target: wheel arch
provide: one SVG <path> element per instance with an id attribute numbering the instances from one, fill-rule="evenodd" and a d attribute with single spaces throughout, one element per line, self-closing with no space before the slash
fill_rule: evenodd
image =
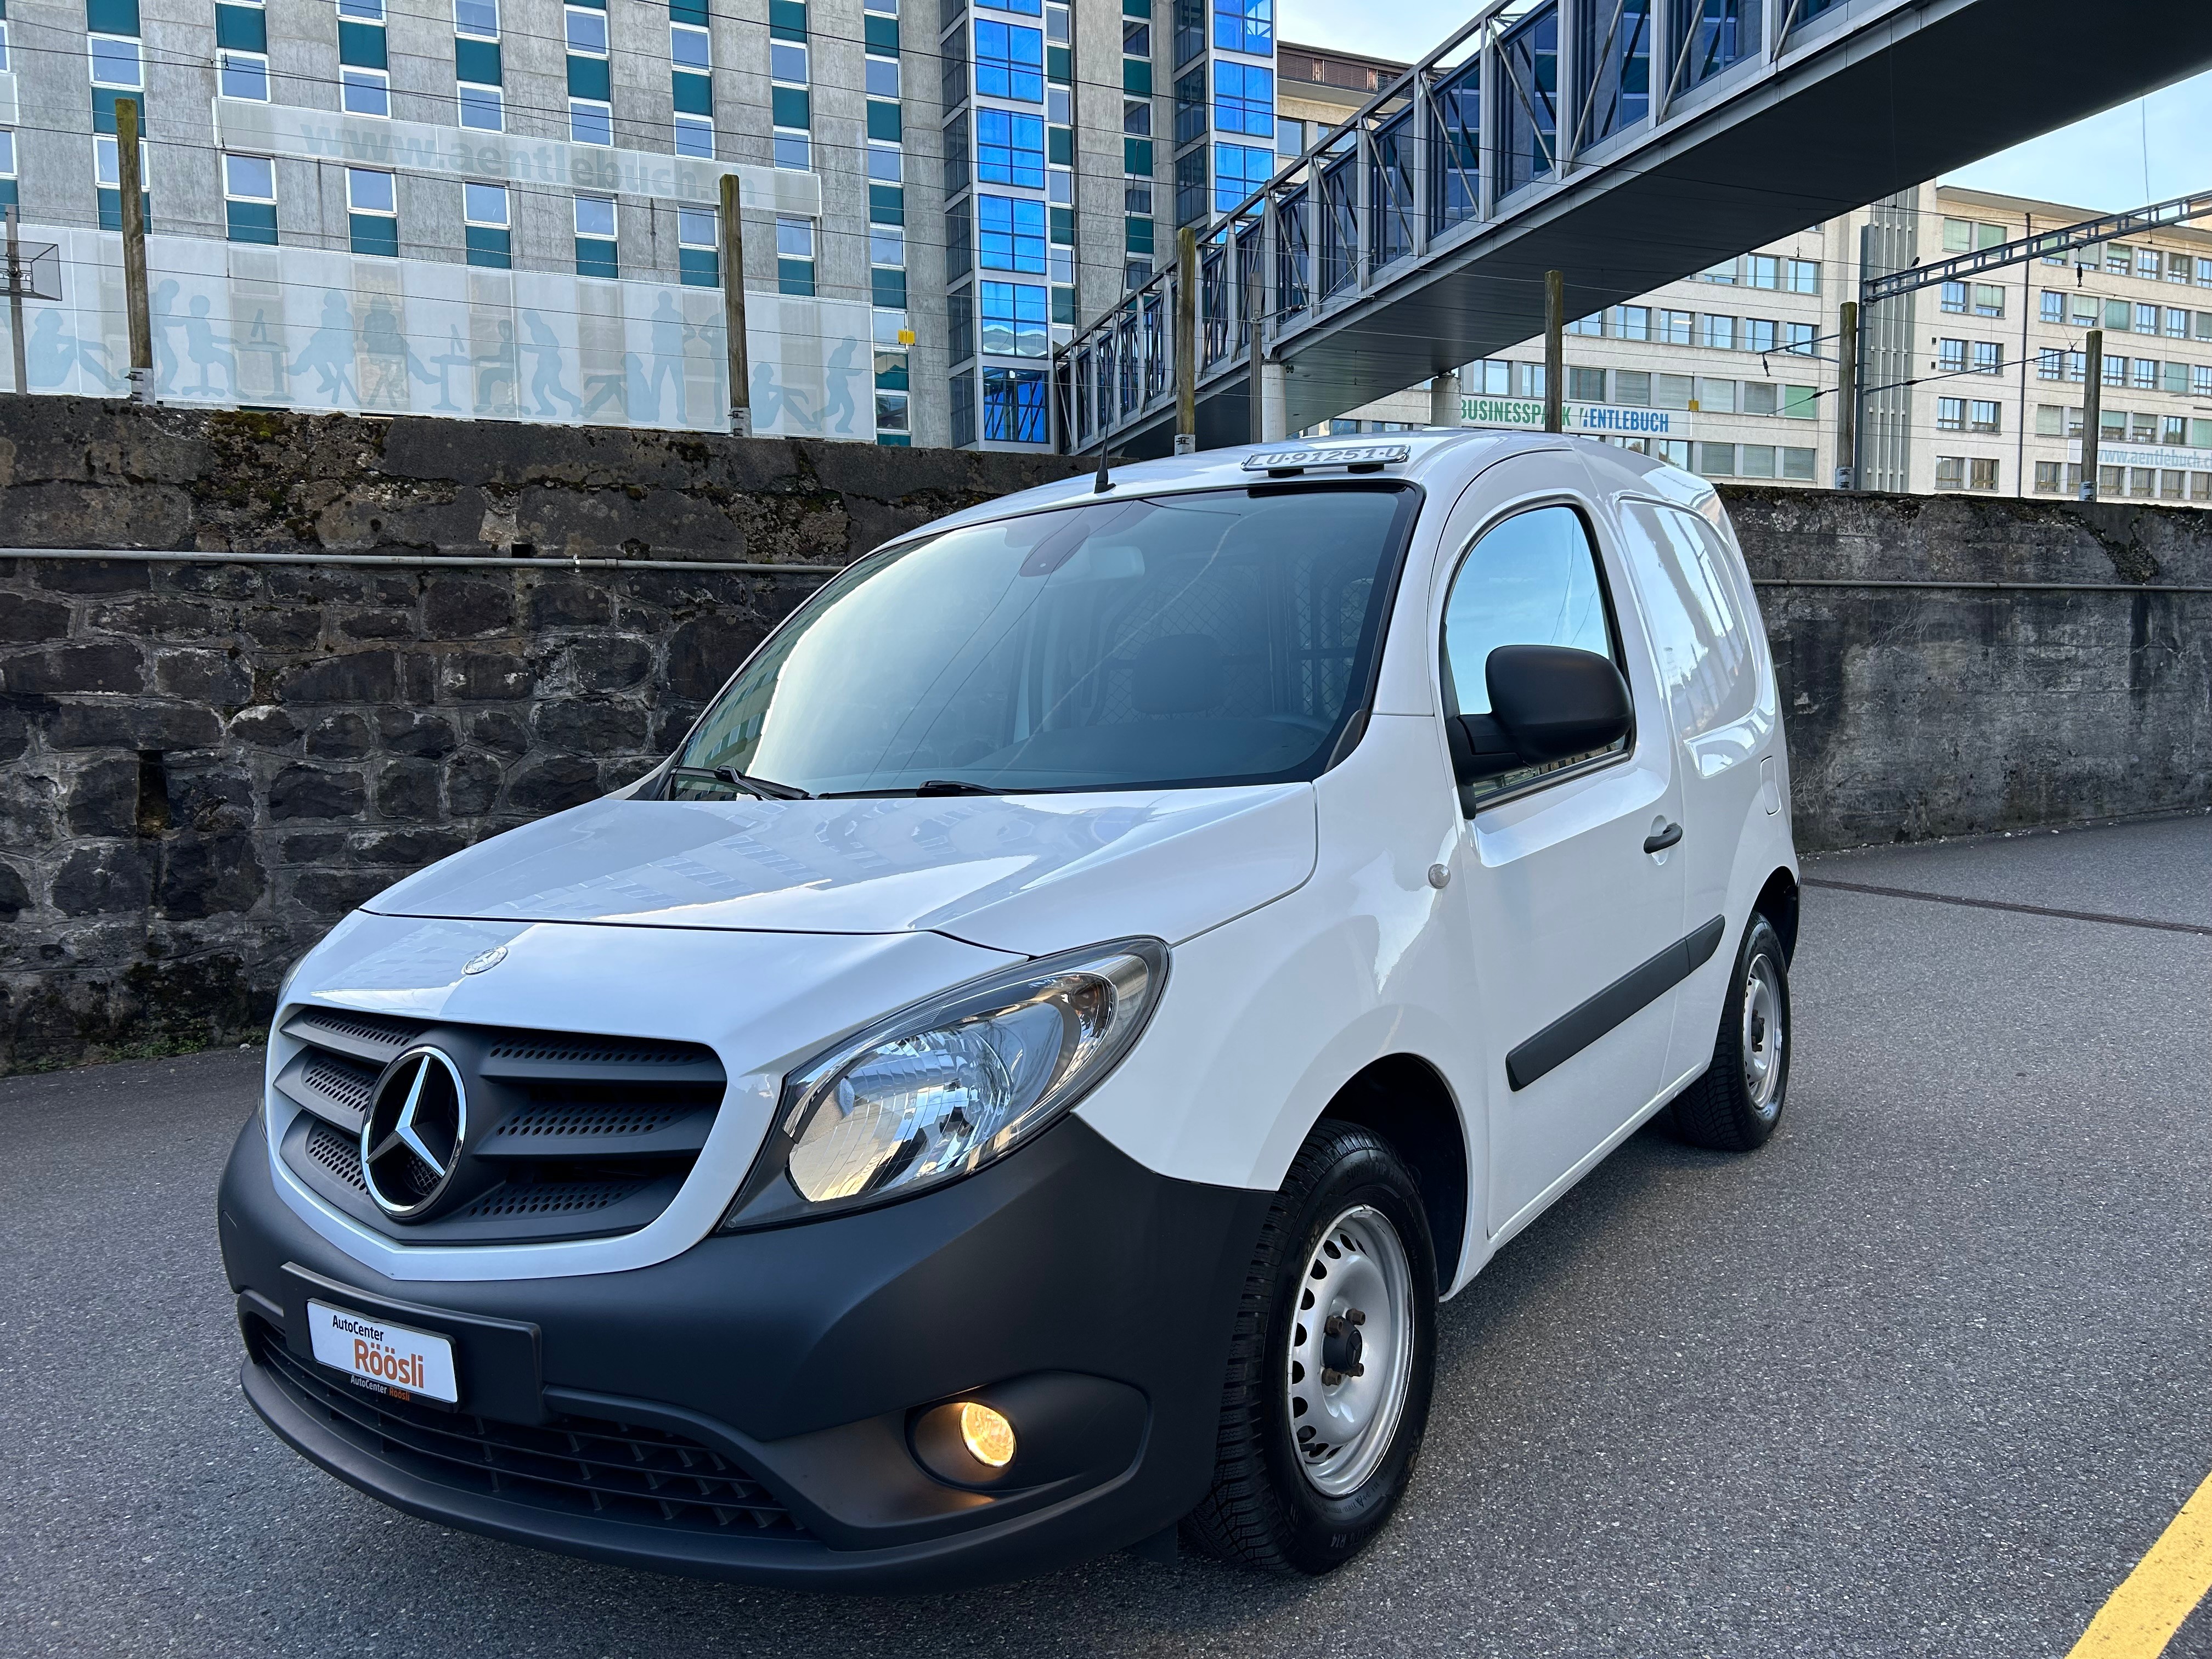
<path id="1" fill-rule="evenodd" d="M 1778 867 L 1769 877 L 1752 905 L 1753 912 L 1765 916 L 1780 938 L 1784 951 L 1785 962 L 1793 958 L 1799 930 L 1800 886 L 1794 874 L 1786 867 Z"/>
<path id="2" fill-rule="evenodd" d="M 1442 1074 L 1425 1058 L 1409 1053 L 1392 1053 L 1370 1061 L 1338 1089 L 1321 1115 L 1358 1124 L 1388 1141 L 1415 1176 L 1434 1243 L 1440 1291 L 1456 1283 L 1470 1216 L 1471 1158 L 1457 1100 Z"/>

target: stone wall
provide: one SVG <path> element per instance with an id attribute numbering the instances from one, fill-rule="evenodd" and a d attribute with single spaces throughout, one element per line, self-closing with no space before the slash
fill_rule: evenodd
<path id="1" fill-rule="evenodd" d="M 381 568 L 157 559 L 0 561 L 0 1070 L 258 1036 L 283 967 L 350 906 L 414 868 L 503 828 L 617 787 L 655 762 L 754 640 L 813 586 L 811 578 L 695 570 L 576 570 L 568 557 L 836 564 L 914 524 L 1070 471 L 1066 460 L 592 429 L 137 410 L 110 403 L 0 397 L 0 545 L 380 555 L 422 562 Z M 1762 588 L 1790 726 L 1800 845 L 1818 848 L 2212 804 L 2212 593 L 1901 587 L 1898 580 L 2212 586 L 2212 514 L 1740 489 L 1729 499 L 1757 576 L 1866 585 Z M 439 562 L 458 555 L 497 558 L 488 568 Z"/>

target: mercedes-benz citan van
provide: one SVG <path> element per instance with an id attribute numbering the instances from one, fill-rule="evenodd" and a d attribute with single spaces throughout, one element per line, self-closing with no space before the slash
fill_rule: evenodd
<path id="1" fill-rule="evenodd" d="M 834 578 L 753 651 L 662 767 L 617 794 L 507 833 L 405 879 L 338 924 L 289 976 L 270 1036 L 264 1095 L 221 1185 L 221 1243 L 246 1344 L 245 1391 L 280 1437 L 339 1479 L 417 1516 L 601 1560 L 774 1584 L 938 1591 L 1174 1540 L 1279 1572 L 1322 1573 L 1372 1539 L 1405 1490 L 1430 1419 L 1439 1304 L 1653 1113 L 1701 1146 L 1756 1148 L 1785 1104 L 1797 887 L 1774 672 L 1744 563 L 1711 487 L 1623 448 L 1547 436 L 1444 432 L 1217 451 L 1031 489 L 904 535 Z"/>

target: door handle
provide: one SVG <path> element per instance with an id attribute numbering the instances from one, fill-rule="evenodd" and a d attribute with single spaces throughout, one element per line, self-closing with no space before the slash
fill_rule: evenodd
<path id="1" fill-rule="evenodd" d="M 1667 823 L 1663 828 L 1647 836 L 1643 844 L 1643 849 L 1648 854 L 1655 854 L 1673 847 L 1682 839 L 1684 831 L 1679 822 Z"/>

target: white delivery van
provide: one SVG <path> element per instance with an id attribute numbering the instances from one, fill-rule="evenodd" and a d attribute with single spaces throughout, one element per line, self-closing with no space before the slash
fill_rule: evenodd
<path id="1" fill-rule="evenodd" d="M 1756 1148 L 1785 1103 L 1797 886 L 1774 673 L 1743 561 L 1710 486 L 1617 447 L 1527 434 L 1437 432 L 1208 453 L 1047 487 L 956 515 L 881 548 L 826 585 L 752 653 L 663 767 L 620 793 L 504 835 L 404 880 L 332 929 L 280 993 L 262 1103 L 222 1181 L 220 1235 L 246 1346 L 245 1390 L 278 1436 L 330 1472 L 399 1508 L 453 1526 L 612 1561 L 763 1583 L 930 1590 L 1014 1576 L 1173 1534 L 1263 1569 L 1316 1574 L 1360 1550 L 1401 1496 L 1430 1418 L 1437 1304 L 1653 1113 L 1702 1146 Z"/>

